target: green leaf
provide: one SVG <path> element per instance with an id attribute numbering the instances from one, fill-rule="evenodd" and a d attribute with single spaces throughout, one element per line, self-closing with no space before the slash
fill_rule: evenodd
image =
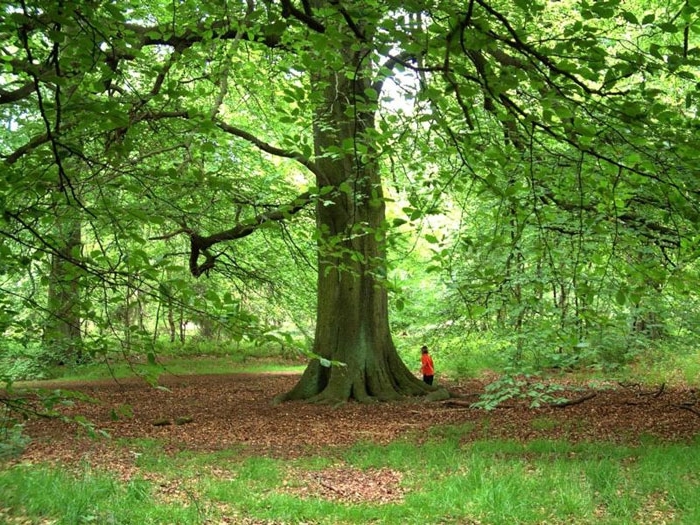
<path id="1" fill-rule="evenodd" d="M 343 181 L 339 186 L 338 188 L 340 191 L 349 195 L 352 195 L 354 192 L 352 185 L 346 181 Z"/>
<path id="2" fill-rule="evenodd" d="M 609 6 L 609 2 L 598 1 L 594 3 L 590 6 L 591 11 L 599 18 L 604 19 L 614 18 L 615 14 L 615 10 Z"/>
<path id="3" fill-rule="evenodd" d="M 562 120 L 567 120 L 571 119 L 574 115 L 573 111 L 568 106 L 562 105 L 554 105 L 553 109 L 557 116 Z"/>
<path id="4" fill-rule="evenodd" d="M 639 25 L 639 22 L 636 16 L 632 13 L 628 11 L 623 11 L 621 14 L 622 18 L 626 21 L 630 23 L 635 25 Z"/>
<path id="5" fill-rule="evenodd" d="M 617 304 L 621 306 L 625 305 L 627 301 L 627 293 L 625 288 L 619 288 L 616 293 L 615 298 Z"/>
<path id="6" fill-rule="evenodd" d="M 378 100 L 378 95 L 376 90 L 372 88 L 367 88 L 363 91 L 368 100 L 374 101 Z"/>
<path id="7" fill-rule="evenodd" d="M 672 33 L 678 32 L 679 28 L 674 24 L 669 22 L 665 22 L 665 23 L 658 24 L 657 28 L 658 27 L 665 32 Z"/>

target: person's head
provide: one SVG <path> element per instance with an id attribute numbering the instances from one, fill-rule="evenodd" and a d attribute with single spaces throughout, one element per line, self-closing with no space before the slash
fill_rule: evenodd
<path id="1" fill-rule="evenodd" d="M 425 345 L 421 347 L 421 352 L 422 354 L 426 354 L 428 353 L 428 349 Z"/>

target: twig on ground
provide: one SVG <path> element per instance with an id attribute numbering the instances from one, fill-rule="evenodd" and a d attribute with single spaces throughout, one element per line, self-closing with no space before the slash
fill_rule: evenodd
<path id="1" fill-rule="evenodd" d="M 477 397 L 481 394 L 475 393 L 473 394 L 466 394 L 461 396 L 462 399 L 452 399 L 442 402 L 442 406 L 453 408 L 455 407 L 460 408 L 472 408 L 473 401 L 464 400 L 464 398 L 471 397 Z"/>
<path id="2" fill-rule="evenodd" d="M 665 390 L 666 384 L 664 381 L 655 392 L 640 392 L 639 395 L 642 396 L 652 396 L 656 398 L 660 397 L 663 393 Z"/>
<path id="3" fill-rule="evenodd" d="M 686 403 L 681 403 L 683 404 L 679 404 L 671 405 L 678 408 L 690 411 L 699 417 L 700 417 L 700 410 L 697 409 L 693 407 L 693 405 Z"/>
<path id="4" fill-rule="evenodd" d="M 344 497 L 347 496 L 346 492 L 331 485 L 320 479 L 317 479 L 318 483 L 323 487 L 328 489 Z"/>
<path id="5" fill-rule="evenodd" d="M 591 393 L 587 394 L 575 399 L 571 400 L 562 401 L 553 403 L 551 405 L 556 408 L 563 408 L 580 404 L 597 396 L 596 391 Z"/>

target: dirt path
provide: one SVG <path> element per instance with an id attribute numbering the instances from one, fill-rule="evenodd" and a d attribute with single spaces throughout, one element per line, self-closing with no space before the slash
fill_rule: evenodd
<path id="1" fill-rule="evenodd" d="M 99 401 L 94 404 L 79 403 L 70 411 L 82 414 L 114 438 L 151 438 L 162 440 L 167 450 L 219 450 L 242 444 L 249 453 L 277 456 L 294 456 L 312 453 L 320 447 L 344 446 L 363 441 L 386 443 L 403 435 L 418 440 L 425 439 L 441 425 L 458 425 L 467 430 L 463 439 L 503 438 L 521 440 L 544 438 L 565 438 L 573 441 L 590 440 L 635 443 L 645 437 L 676 441 L 688 440 L 700 434 L 700 401 L 695 390 L 666 388 L 650 391 L 632 386 L 609 385 L 605 390 L 579 391 L 569 395 L 569 399 L 582 399 L 587 395 L 594 396 L 582 402 L 561 408 L 550 407 L 531 409 L 524 403 L 509 402 L 504 407 L 488 412 L 467 406 L 484 390 L 484 381 L 472 381 L 454 386 L 453 390 L 466 396 L 461 404 L 452 402 L 426 404 L 413 402 L 367 405 L 351 403 L 336 408 L 302 403 L 290 403 L 274 406 L 269 403 L 275 395 L 292 387 L 298 377 L 294 375 L 236 375 L 162 377 L 162 389 L 156 389 L 136 379 L 69 384 L 61 387 L 79 390 Z M 117 447 L 110 440 L 81 437 L 75 425 L 49 420 L 31 420 L 24 429 L 33 439 L 21 461 L 88 461 L 95 465 L 107 462 L 112 469 L 117 464 L 128 474 L 133 458 L 127 447 Z"/>

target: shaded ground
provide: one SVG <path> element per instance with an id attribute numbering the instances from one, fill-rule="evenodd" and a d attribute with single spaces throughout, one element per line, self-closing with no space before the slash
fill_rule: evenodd
<path id="1" fill-rule="evenodd" d="M 364 441 L 387 443 L 404 435 L 418 441 L 447 432 L 441 425 L 460 426 L 465 440 L 500 438 L 520 440 L 564 438 L 572 441 L 591 440 L 632 443 L 651 437 L 661 440 L 684 441 L 700 435 L 700 403 L 696 390 L 663 388 L 652 390 L 632 385 L 609 384 L 600 389 L 572 391 L 565 396 L 577 402 L 568 406 L 531 409 L 526 402 L 509 401 L 502 407 L 488 412 L 468 407 L 484 391 L 485 381 L 474 381 L 452 386 L 452 390 L 465 397 L 441 403 L 412 402 L 368 405 L 351 403 L 336 407 L 293 402 L 275 406 L 269 402 L 275 395 L 292 387 L 299 377 L 295 375 L 238 375 L 164 376 L 161 381 L 162 388 L 154 388 L 137 379 L 64 384 L 60 387 L 82 391 L 96 400 L 94 404 L 79 403 L 71 412 L 82 414 L 114 438 L 153 438 L 165 443 L 166 450 L 219 450 L 241 445 L 246 452 L 275 456 L 296 456 L 314 452 L 320 447 L 345 446 Z M 53 420 L 33 420 L 26 423 L 25 431 L 33 440 L 21 460 L 34 462 L 44 460 L 70 462 L 89 460 L 91 464 L 123 469 L 127 477 L 134 462 L 133 453 L 104 439 L 91 439 L 81 434 L 76 425 Z"/>

